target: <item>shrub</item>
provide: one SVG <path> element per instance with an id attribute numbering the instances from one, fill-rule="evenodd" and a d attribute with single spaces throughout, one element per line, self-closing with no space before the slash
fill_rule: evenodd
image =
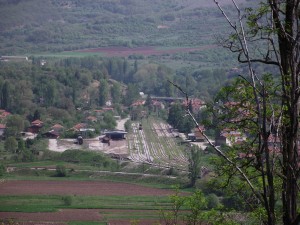
<path id="1" fill-rule="evenodd" d="M 65 166 L 61 165 L 57 165 L 56 168 L 56 176 L 59 177 L 63 177 L 67 176 L 67 172 Z"/>
<path id="2" fill-rule="evenodd" d="M 73 200 L 72 196 L 63 196 L 62 199 L 64 203 L 65 206 L 71 206 L 73 202 Z"/>
<path id="3" fill-rule="evenodd" d="M 220 206 L 220 202 L 218 197 L 214 194 L 209 194 L 211 195 L 208 195 L 206 199 L 207 201 L 207 205 L 208 209 L 218 208 Z"/>
<path id="4" fill-rule="evenodd" d="M 4 165 L 0 163 L 0 177 L 4 175 L 6 169 Z"/>

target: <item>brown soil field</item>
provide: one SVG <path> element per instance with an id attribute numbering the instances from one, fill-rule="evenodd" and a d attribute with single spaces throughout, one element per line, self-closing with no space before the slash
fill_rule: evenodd
<path id="1" fill-rule="evenodd" d="M 103 219 L 97 210 L 91 209 L 85 210 L 62 210 L 56 213 L 17 213 L 19 212 L 11 213 L 4 213 L 0 212 L 0 219 L 8 220 L 9 219 L 17 222 L 13 225 L 68 225 L 70 221 L 90 222 L 88 221 L 97 222 L 103 222 Z M 108 225 L 129 225 L 133 224 L 131 220 L 121 220 L 114 219 L 106 221 Z M 137 220 L 138 225 L 150 225 L 157 224 L 158 220 Z M 8 222 L 3 224 L 5 225 L 11 224 Z"/>
<path id="2" fill-rule="evenodd" d="M 7 181 L 0 183 L 0 195 L 72 195 L 95 196 L 112 196 L 116 195 L 129 196 L 167 196 L 173 193 L 175 193 L 170 190 L 166 190 L 147 187 L 131 184 L 114 182 L 102 181 Z"/>
<path id="3" fill-rule="evenodd" d="M 49 222 L 58 222 L 79 221 L 101 221 L 102 218 L 97 209 L 66 209 L 56 212 L 31 213 L 9 212 L 0 212 L 0 218 L 12 218 L 19 221 L 25 221 L 36 222 L 32 224 L 37 224 L 38 221 Z M 26 222 L 24 222 L 21 224 L 31 224 Z M 58 223 L 53 223 L 56 224 Z"/>
<path id="4" fill-rule="evenodd" d="M 175 193 L 170 190 L 165 190 L 131 184 L 105 181 L 5 181 L 0 183 L 0 195 L 66 195 L 107 196 L 114 196 L 119 195 L 126 196 L 166 196 Z M 12 219 L 20 225 L 47 225 L 51 224 L 60 225 L 67 225 L 69 221 L 103 221 L 106 213 L 112 213 L 117 212 L 119 215 L 120 213 L 126 215 L 132 210 L 88 209 L 64 209 L 57 212 L 26 213 L 20 212 L 0 212 L 0 221 L 5 220 Z M 132 221 L 124 219 L 126 220 L 111 219 L 108 224 L 111 225 L 130 225 Z M 138 225 L 150 225 L 155 224 L 155 220 L 139 220 Z M 141 213 L 147 214 L 147 210 L 145 210 Z"/>
<path id="5" fill-rule="evenodd" d="M 209 49 L 217 47 L 216 45 L 208 45 L 206 46 L 194 48 L 181 48 L 163 49 L 159 49 L 155 47 L 139 47 L 135 48 L 121 47 L 104 47 L 100 48 L 88 49 L 77 50 L 76 52 L 101 52 L 105 53 L 106 56 L 110 57 L 115 56 L 126 57 L 130 55 L 142 55 L 146 56 L 153 55 L 174 54 L 174 53 L 187 52 L 201 51 L 202 50 Z"/>
<path id="6" fill-rule="evenodd" d="M 103 216 L 101 214 L 100 210 L 96 209 L 65 209 L 57 212 L 41 213 L 32 213 L 10 212 L 0 212 L 0 220 L 2 219 L 6 220 L 11 219 L 18 222 L 18 225 L 49 225 L 53 224 L 58 225 L 66 225 L 71 221 L 79 221 L 83 222 L 92 221 L 98 221 L 100 222 L 104 220 Z M 130 220 L 122 220 L 112 219 L 108 221 L 108 225 L 128 225 L 132 224 Z M 156 220 L 139 220 L 138 225 L 151 225 L 155 224 Z M 131 210 L 125 210 L 123 211 L 118 211 L 117 213 L 123 212 L 125 216 Z M 116 210 L 104 210 L 109 213 L 116 212 Z M 147 214 L 147 211 L 144 211 L 145 215 Z"/>

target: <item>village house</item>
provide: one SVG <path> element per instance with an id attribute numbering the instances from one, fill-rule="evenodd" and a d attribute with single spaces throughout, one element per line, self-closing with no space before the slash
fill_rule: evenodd
<path id="1" fill-rule="evenodd" d="M 11 115 L 11 113 L 6 111 L 7 110 L 0 109 L 0 121 L 2 121 L 6 120 L 9 115 Z"/>
<path id="2" fill-rule="evenodd" d="M 135 101 L 135 102 L 131 104 L 131 107 L 135 107 L 142 106 L 145 104 L 145 100 L 139 100 Z"/>
<path id="3" fill-rule="evenodd" d="M 203 126 L 199 126 L 199 129 L 198 128 L 194 128 L 192 133 L 189 133 L 188 136 L 188 140 L 195 141 L 201 141 L 199 142 L 205 141 L 205 139 L 203 135 L 199 130 L 200 129 L 203 133 L 205 131 L 205 127 Z"/>
<path id="4" fill-rule="evenodd" d="M 105 136 L 106 137 L 113 140 L 119 140 L 127 138 L 124 136 L 128 133 L 122 130 L 114 130 L 112 131 L 108 131 L 104 132 Z"/>
<path id="5" fill-rule="evenodd" d="M 153 109 L 156 113 L 156 111 L 165 109 L 165 105 L 161 102 L 156 100 L 152 100 L 152 103 L 151 101 L 153 108 Z"/>
<path id="6" fill-rule="evenodd" d="M 77 124 L 70 129 L 76 132 L 80 132 L 80 129 L 84 129 L 88 127 L 89 126 L 85 123 L 79 123 Z"/>
<path id="7" fill-rule="evenodd" d="M 97 122 L 98 118 L 97 120 L 97 117 L 93 116 L 88 116 L 86 119 L 87 123 L 88 122 L 94 123 Z"/>
<path id="8" fill-rule="evenodd" d="M 31 125 L 32 126 L 28 127 L 27 131 L 35 134 L 39 133 L 40 129 L 43 127 L 43 122 L 40 120 L 36 120 L 32 122 L 31 121 Z"/>
<path id="9" fill-rule="evenodd" d="M 6 129 L 6 125 L 4 124 L 0 124 L 0 137 L 3 137 Z"/>
<path id="10" fill-rule="evenodd" d="M 246 136 L 241 133 L 242 132 L 237 131 L 233 131 L 228 129 L 224 129 L 220 134 L 216 136 L 215 141 L 215 145 L 218 146 L 226 145 L 231 146 L 234 144 L 237 144 L 246 140 Z"/>
<path id="11" fill-rule="evenodd" d="M 47 132 L 42 134 L 43 138 L 44 137 L 52 139 L 55 139 L 59 138 L 60 134 L 64 131 L 64 127 L 63 126 L 59 124 L 56 124 L 52 126 L 50 131 Z"/>
<path id="12" fill-rule="evenodd" d="M 46 138 L 55 139 L 59 138 L 59 135 L 61 135 L 57 132 L 53 130 L 51 130 L 47 132 L 42 134 L 42 136 Z"/>
<path id="13" fill-rule="evenodd" d="M 51 129 L 52 130 L 59 133 L 62 132 L 63 132 L 64 128 L 61 124 L 56 124 L 52 126 Z"/>
<path id="14" fill-rule="evenodd" d="M 183 106 L 187 107 L 187 106 L 191 107 L 192 111 L 192 113 L 197 113 L 202 109 L 206 107 L 205 102 L 197 98 L 192 98 L 194 99 L 189 99 L 189 101 L 188 101 L 185 99 L 182 104 Z"/>

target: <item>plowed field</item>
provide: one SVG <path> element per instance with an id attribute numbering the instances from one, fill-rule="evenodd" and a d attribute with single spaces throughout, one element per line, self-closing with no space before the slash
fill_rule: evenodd
<path id="1" fill-rule="evenodd" d="M 91 196 L 95 195 L 102 196 L 165 196 L 172 194 L 173 192 L 169 190 L 158 189 L 147 187 L 131 184 L 113 182 L 103 181 L 38 181 L 6 181 L 0 184 L 0 195 L 80 195 Z"/>
<path id="2" fill-rule="evenodd" d="M 72 195 L 77 196 L 162 196 L 166 196 L 175 193 L 170 190 L 165 190 L 131 184 L 105 181 L 5 181 L 0 183 L 0 196 L 45 196 L 49 195 L 58 196 Z M 11 221 L 18 222 L 13 224 L 24 225 L 47 225 L 51 224 L 60 225 L 67 225 L 72 221 L 80 222 L 84 224 L 88 222 L 98 222 L 102 224 L 117 225 L 128 225 L 132 224 L 132 215 L 139 215 L 139 217 L 144 219 L 138 219 L 138 225 L 147 225 L 154 224 L 159 219 L 147 219 L 152 215 L 158 215 L 158 213 L 151 209 L 142 210 L 126 209 L 102 209 L 100 208 L 66 209 L 58 207 L 58 211 L 54 212 L 40 212 L 28 213 L 15 211 L 13 212 L 0 212 L 0 224 L 2 220 L 6 224 L 12 224 L 4 221 L 13 220 Z M 128 204 L 122 200 L 118 203 L 121 205 Z"/>

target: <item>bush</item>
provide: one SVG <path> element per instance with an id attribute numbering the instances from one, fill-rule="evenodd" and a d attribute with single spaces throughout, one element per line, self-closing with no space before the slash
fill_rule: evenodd
<path id="1" fill-rule="evenodd" d="M 0 177 L 4 175 L 5 173 L 6 168 L 5 167 L 4 165 L 0 163 Z"/>
<path id="2" fill-rule="evenodd" d="M 63 177 L 67 176 L 67 172 L 65 166 L 61 165 L 57 165 L 56 168 L 56 176 L 59 177 Z"/>
<path id="3" fill-rule="evenodd" d="M 214 194 L 209 194 L 211 195 L 208 195 L 206 199 L 207 201 L 207 205 L 208 209 L 218 208 L 220 206 L 220 202 L 218 197 Z"/>
<path id="4" fill-rule="evenodd" d="M 167 172 L 167 175 L 170 176 L 178 176 L 178 172 L 176 171 L 177 170 L 172 167 L 170 167 Z"/>
<path id="5" fill-rule="evenodd" d="M 73 200 L 72 196 L 63 196 L 62 199 L 64 203 L 65 206 L 71 206 L 73 202 Z"/>

